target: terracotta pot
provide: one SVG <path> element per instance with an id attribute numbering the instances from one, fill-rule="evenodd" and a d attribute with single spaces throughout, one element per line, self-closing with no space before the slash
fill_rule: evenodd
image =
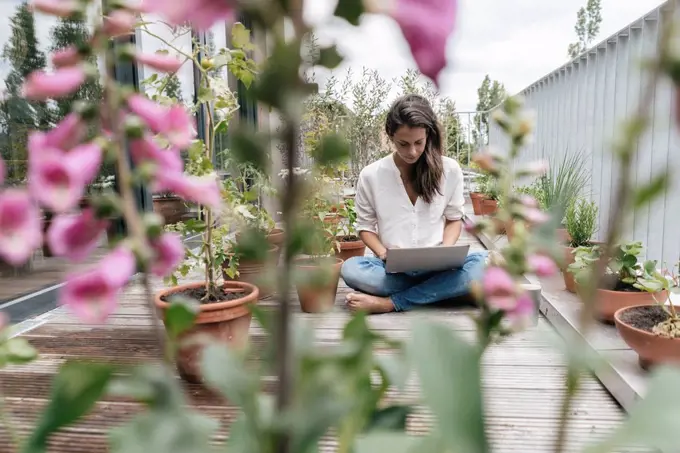
<path id="1" fill-rule="evenodd" d="M 240 349 L 246 347 L 252 314 L 248 308 L 249 304 L 257 303 L 259 296 L 259 291 L 257 287 L 251 284 L 243 282 L 225 282 L 224 286 L 225 292 L 245 294 L 234 300 L 200 305 L 200 312 L 193 327 L 188 331 L 181 335 L 180 346 L 177 356 L 177 367 L 181 377 L 189 382 L 198 383 L 202 382 L 202 377 L 200 371 L 200 362 L 204 345 L 200 338 L 207 336 L 218 342 L 224 343 L 235 349 Z M 157 308 L 161 310 L 163 318 L 165 309 L 169 308 L 169 304 L 160 298 L 189 289 L 199 288 L 203 286 L 205 282 L 194 282 L 165 289 L 156 293 L 154 301 Z"/>
<path id="2" fill-rule="evenodd" d="M 568 270 L 568 266 L 574 262 L 575 258 L 572 252 L 574 248 L 566 246 L 563 247 L 564 253 L 564 259 L 565 263 L 562 269 L 562 272 L 566 290 L 572 293 L 576 293 L 576 283 L 573 274 Z"/>
<path id="3" fill-rule="evenodd" d="M 278 228 L 274 228 L 269 232 L 267 236 L 267 240 L 270 244 L 275 245 L 279 247 L 279 250 L 282 246 L 284 241 L 284 233 L 283 229 Z"/>
<path id="4" fill-rule="evenodd" d="M 327 225 L 335 225 L 339 223 L 341 216 L 337 213 L 332 213 L 326 215 L 323 220 L 323 223 Z"/>
<path id="5" fill-rule="evenodd" d="M 614 316 L 617 311 L 623 308 L 639 305 L 649 305 L 655 303 L 655 298 L 659 300 L 666 300 L 668 292 L 664 291 L 654 294 L 638 291 L 616 291 L 604 289 L 597 289 L 596 302 L 596 312 L 600 320 L 607 323 L 614 323 Z M 575 291 L 578 293 L 578 286 Z"/>
<path id="6" fill-rule="evenodd" d="M 497 200 L 486 199 L 482 199 L 484 200 L 481 200 L 482 215 L 492 215 L 496 213 L 498 208 L 498 204 Z"/>
<path id="7" fill-rule="evenodd" d="M 259 297 L 263 298 L 271 296 L 275 290 L 275 283 L 271 282 L 265 281 L 263 273 L 268 261 L 248 260 L 239 261 L 238 268 L 239 275 L 234 280 L 227 275 L 228 262 L 226 261 L 222 264 L 223 278 L 226 281 L 234 281 L 245 282 L 257 286 L 259 290 Z M 275 245 L 271 245 L 268 254 L 270 260 L 276 259 L 279 247 Z M 228 255 L 233 257 L 233 254 Z"/>
<path id="8" fill-rule="evenodd" d="M 680 339 L 675 339 L 662 337 L 646 330 L 634 327 L 627 323 L 625 319 L 632 311 L 660 309 L 659 305 L 650 305 L 644 304 L 635 306 L 625 307 L 620 309 L 615 313 L 614 318 L 616 327 L 620 335 L 626 344 L 638 354 L 640 366 L 644 369 L 663 364 L 680 365 Z M 680 307 L 676 307 L 677 311 Z"/>
<path id="9" fill-rule="evenodd" d="M 344 261 L 345 261 L 352 257 L 363 256 L 365 255 L 366 247 L 365 243 L 361 239 L 354 241 L 338 241 L 340 249 L 339 253 L 336 250 L 336 256 Z"/>
<path id="10" fill-rule="evenodd" d="M 560 244 L 563 244 L 571 242 L 571 237 L 567 230 L 564 228 L 560 228 L 556 229 L 556 235 L 557 239 Z"/>
<path id="11" fill-rule="evenodd" d="M 482 193 L 474 192 L 469 193 L 471 201 L 473 208 L 473 213 L 476 215 L 482 215 L 482 200 L 484 199 L 484 195 Z"/>
<path id="12" fill-rule="evenodd" d="M 178 197 L 165 197 L 161 198 L 153 198 L 153 208 L 154 212 L 162 216 L 166 225 L 175 224 L 181 221 L 189 211 L 189 209 L 184 200 Z"/>
<path id="13" fill-rule="evenodd" d="M 333 264 L 328 263 L 324 263 L 323 266 L 328 268 L 329 274 L 323 275 L 323 281 L 319 282 L 315 282 L 314 273 L 318 278 L 322 269 L 318 262 L 307 262 L 311 258 L 301 257 L 296 257 L 294 261 L 295 266 L 299 274 L 309 277 L 309 281 L 305 282 L 297 282 L 296 287 L 302 311 L 308 313 L 317 313 L 330 311 L 334 307 L 340 275 L 340 272 L 343 260 L 337 257 L 327 257 L 326 260 L 334 260 Z"/>

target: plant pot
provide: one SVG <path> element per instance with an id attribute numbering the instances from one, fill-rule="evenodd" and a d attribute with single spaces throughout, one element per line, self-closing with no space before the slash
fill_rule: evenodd
<path id="1" fill-rule="evenodd" d="M 560 244 L 563 244 L 571 242 L 571 237 L 566 228 L 557 228 L 556 231 L 556 235 L 557 239 Z"/>
<path id="2" fill-rule="evenodd" d="M 268 282 L 263 272 L 267 266 L 267 261 L 249 260 L 241 260 L 238 265 L 239 276 L 233 279 L 227 275 L 226 270 L 228 267 L 228 262 L 226 261 L 222 264 L 223 278 L 226 281 L 232 281 L 245 282 L 258 287 L 259 291 L 259 296 L 261 299 L 272 295 L 275 290 L 275 282 Z M 280 247 L 272 245 L 268 251 L 269 260 L 275 260 Z"/>
<path id="3" fill-rule="evenodd" d="M 494 215 L 497 211 L 498 207 L 498 203 L 497 200 L 487 199 L 483 199 L 481 202 L 482 211 L 481 214 L 484 215 Z"/>
<path id="4" fill-rule="evenodd" d="M 470 197 L 473 208 L 473 213 L 476 215 L 482 215 L 483 208 L 482 207 L 482 201 L 484 200 L 484 196 L 482 193 L 476 192 L 470 192 Z"/>
<path id="5" fill-rule="evenodd" d="M 317 313 L 330 311 L 334 307 L 340 275 L 340 272 L 343 260 L 337 257 L 312 258 L 306 257 L 295 257 L 294 264 L 299 277 L 305 276 L 305 281 L 296 281 L 296 287 L 302 311 L 308 313 Z M 331 263 L 322 263 L 322 261 L 331 261 Z"/>
<path id="6" fill-rule="evenodd" d="M 323 222 L 326 225 L 336 225 L 339 223 L 341 216 L 336 212 L 325 215 Z"/>
<path id="7" fill-rule="evenodd" d="M 360 239 L 353 240 L 357 237 L 355 236 L 351 236 L 349 237 L 338 237 L 337 240 L 339 245 L 340 251 L 336 251 L 335 257 L 336 256 L 346 262 L 350 257 L 365 256 L 366 247 L 365 243 Z M 344 239 L 354 239 L 352 240 L 342 240 Z"/>
<path id="8" fill-rule="evenodd" d="M 181 198 L 175 196 L 171 197 L 153 198 L 153 208 L 154 212 L 162 216 L 166 225 L 176 224 L 184 219 L 185 215 L 189 213 L 189 208 Z"/>
<path id="9" fill-rule="evenodd" d="M 663 319 L 663 311 L 659 305 L 643 305 L 620 308 L 616 313 L 614 317 L 617 330 L 626 344 L 638 354 L 640 366 L 644 369 L 648 369 L 653 366 L 665 364 L 680 365 L 680 339 L 662 337 L 651 332 L 651 327 Z"/>
<path id="10" fill-rule="evenodd" d="M 284 240 L 284 233 L 283 229 L 277 228 L 273 228 L 267 235 L 267 240 L 270 244 L 275 245 L 279 248 L 278 253 L 280 253 L 280 249 L 282 248 Z"/>
<path id="11" fill-rule="evenodd" d="M 596 300 L 596 312 L 599 319 L 604 322 L 609 323 L 614 323 L 614 316 L 617 311 L 623 308 L 640 305 L 648 305 L 655 304 L 655 296 L 657 300 L 667 300 L 667 292 L 663 291 L 655 294 L 639 291 L 616 291 L 604 289 L 597 289 Z M 578 286 L 576 290 L 578 294 Z"/>
<path id="12" fill-rule="evenodd" d="M 568 270 L 568 266 L 574 262 L 575 258 L 572 252 L 573 252 L 574 248 L 566 246 L 563 247 L 564 253 L 564 261 L 565 263 L 562 269 L 563 278 L 566 290 L 572 293 L 576 294 L 576 283 L 573 274 Z"/>
<path id="13" fill-rule="evenodd" d="M 47 233 L 51 225 L 51 222 L 54 216 L 53 212 L 45 211 L 42 219 L 43 223 L 43 237 L 44 239 L 42 247 L 42 253 L 45 258 L 53 257 L 52 253 L 47 242 Z"/>
<path id="14" fill-rule="evenodd" d="M 221 302 L 209 303 L 200 305 L 200 311 L 193 327 L 180 336 L 180 345 L 177 355 L 177 366 L 180 376 L 188 382 L 197 383 L 202 382 L 202 376 L 200 372 L 200 362 L 205 343 L 201 337 L 210 337 L 215 341 L 226 344 L 235 349 L 241 349 L 245 347 L 248 341 L 248 335 L 252 314 L 248 307 L 249 304 L 258 303 L 259 291 L 257 287 L 251 284 L 243 282 L 225 282 L 223 287 L 225 292 L 231 295 L 232 299 Z M 161 312 L 162 317 L 165 318 L 165 311 L 170 305 L 161 298 L 175 294 L 205 287 L 205 282 L 194 282 L 165 289 L 155 294 L 154 303 Z"/>

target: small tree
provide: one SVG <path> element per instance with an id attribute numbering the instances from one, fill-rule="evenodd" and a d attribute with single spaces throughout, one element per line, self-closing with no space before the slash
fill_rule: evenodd
<path id="1" fill-rule="evenodd" d="M 577 13 L 577 20 L 574 29 L 576 33 L 578 41 L 569 45 L 568 49 L 568 53 L 571 58 L 574 58 L 587 50 L 589 44 L 592 42 L 599 32 L 602 20 L 601 9 L 601 0 L 588 0 L 585 7 L 581 7 Z"/>

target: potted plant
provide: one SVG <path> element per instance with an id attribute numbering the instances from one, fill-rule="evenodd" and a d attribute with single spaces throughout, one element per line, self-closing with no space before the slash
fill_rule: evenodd
<path id="1" fill-rule="evenodd" d="M 485 186 L 484 193 L 484 197 L 481 201 L 482 215 L 493 215 L 497 212 L 498 208 L 498 199 L 499 197 L 498 188 L 494 182 L 490 182 Z"/>
<path id="2" fill-rule="evenodd" d="M 649 261 L 642 264 L 637 260 L 643 249 L 641 242 L 630 242 L 618 246 L 616 255 L 609 260 L 602 286 L 597 288 L 597 298 L 596 311 L 600 320 L 613 324 L 616 311 L 624 307 L 654 303 L 655 298 L 667 298 L 667 292 L 663 289 L 658 292 L 649 292 L 640 288 L 640 279 L 644 278 L 645 273 L 655 268 L 657 262 Z M 588 247 L 583 246 L 575 249 L 574 254 L 574 262 L 568 266 L 568 271 L 573 273 L 578 294 L 580 288 L 588 283 L 593 274 L 592 265 L 601 257 L 601 249 L 599 245 Z"/>
<path id="3" fill-rule="evenodd" d="M 258 302 L 259 290 L 255 285 L 241 281 L 217 281 L 222 270 L 221 265 L 226 257 L 216 245 L 223 240 L 226 226 L 217 224 L 214 213 L 209 206 L 200 205 L 201 220 L 189 219 L 177 228 L 185 232 L 202 233 L 202 242 L 196 255 L 187 247 L 185 259 L 168 280 L 171 286 L 157 293 L 154 300 L 156 306 L 162 313 L 165 321 L 170 299 L 178 296 L 199 301 L 197 318 L 193 327 L 183 333 L 177 355 L 177 366 L 181 376 L 191 382 L 201 382 L 203 378 L 200 372 L 200 359 L 205 343 L 199 340 L 203 337 L 210 337 L 218 342 L 227 343 L 235 347 L 243 347 L 247 342 L 252 313 L 248 307 Z M 192 57 L 194 68 L 200 72 L 200 100 L 196 107 L 205 111 L 205 140 L 195 140 L 189 150 L 185 171 L 195 177 L 216 177 L 213 167 L 215 148 L 215 135 L 224 128 L 234 113 L 238 111 L 238 104 L 235 95 L 222 80 L 219 71 L 211 72 L 222 67 L 233 68 L 228 63 L 234 59 L 247 60 L 246 54 L 240 47 L 233 50 L 222 49 L 223 54 L 229 54 L 230 58 L 210 59 L 210 65 L 202 64 L 199 60 L 200 52 L 194 53 Z M 186 276 L 195 268 L 200 268 L 204 281 L 178 285 L 178 277 Z M 251 66 L 243 64 L 234 74 L 245 83 L 249 83 L 253 74 L 243 69 Z M 241 249 L 242 256 L 249 257 L 249 251 Z"/>
<path id="4" fill-rule="evenodd" d="M 590 247 L 593 245 L 592 238 L 597 230 L 597 222 L 598 208 L 596 204 L 583 198 L 579 198 L 571 203 L 566 212 L 565 219 L 566 227 L 570 240 L 563 246 L 565 261 L 562 273 L 566 289 L 573 293 L 577 292 L 573 274 L 567 271 L 567 267 L 574 262 L 574 249 L 581 247 Z"/>
<path id="5" fill-rule="evenodd" d="M 483 190 L 490 180 L 490 176 L 486 173 L 483 173 L 475 177 L 475 187 L 477 190 L 469 192 L 470 198 L 473 209 L 473 213 L 476 215 L 482 215 L 482 201 L 485 197 Z M 479 167 L 473 163 L 471 167 L 479 172 Z"/>
<path id="6" fill-rule="evenodd" d="M 336 255 L 344 261 L 352 257 L 365 255 L 366 246 L 359 236 L 356 230 L 356 222 L 357 216 L 353 199 L 346 199 L 339 215 L 347 220 L 340 224 L 335 234 L 335 243 Z"/>
<path id="7" fill-rule="evenodd" d="M 654 296 L 655 304 L 642 304 L 619 309 L 614 316 L 617 329 L 624 341 L 638 354 L 641 367 L 645 369 L 658 364 L 680 364 L 680 317 L 678 313 L 678 308 L 673 305 L 670 294 L 680 294 L 680 279 L 678 275 L 672 272 L 660 272 L 650 265 L 636 283 L 636 287 Z"/>
<path id="8" fill-rule="evenodd" d="M 179 197 L 171 192 L 164 192 L 153 194 L 152 200 L 153 206 L 153 211 L 158 214 L 164 219 L 164 223 L 167 225 L 175 224 L 185 219 L 185 217 L 189 212 L 188 205 Z"/>

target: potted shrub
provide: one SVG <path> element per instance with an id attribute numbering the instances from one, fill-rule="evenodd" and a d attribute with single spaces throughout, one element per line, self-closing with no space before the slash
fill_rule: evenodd
<path id="1" fill-rule="evenodd" d="M 359 256 L 364 256 L 366 250 L 366 246 L 359 236 L 356 230 L 356 213 L 353 199 L 346 199 L 343 208 L 340 213 L 341 217 L 345 218 L 347 221 L 342 223 L 334 234 L 336 255 L 344 261 L 352 257 Z"/>
<path id="2" fill-rule="evenodd" d="M 678 308 L 674 306 L 670 298 L 670 294 L 680 294 L 680 282 L 677 274 L 666 272 L 660 272 L 650 265 L 644 269 L 643 276 L 636 282 L 636 287 L 653 295 L 662 294 L 658 297 L 654 296 L 655 304 L 642 304 L 619 309 L 615 314 L 615 322 L 618 332 L 626 343 L 638 354 L 641 367 L 645 369 L 655 365 L 664 364 L 680 365 L 680 319 Z"/>
<path id="3" fill-rule="evenodd" d="M 598 208 L 596 204 L 585 199 L 581 198 L 569 204 L 565 217 L 566 228 L 570 239 L 564 247 L 564 257 L 565 261 L 562 273 L 566 289 L 573 293 L 577 292 L 573 274 L 567 271 L 567 267 L 574 262 L 574 249 L 581 247 L 590 247 L 594 245 L 591 240 L 597 229 L 597 222 Z"/>
<path id="4" fill-rule="evenodd" d="M 643 264 L 639 262 L 638 258 L 643 248 L 641 242 L 631 242 L 618 246 L 616 255 L 612 257 L 608 263 L 602 287 L 597 288 L 596 311 L 600 320 L 609 323 L 614 323 L 614 315 L 620 308 L 654 303 L 655 299 L 668 297 L 665 290 L 651 293 L 640 288 L 639 282 L 646 270 L 653 269 L 657 264 L 653 261 L 648 261 Z M 589 279 L 593 276 L 592 265 L 601 257 L 601 250 L 599 244 L 589 247 L 578 247 L 574 252 L 574 262 L 568 266 L 568 271 L 574 274 L 577 293 L 580 287 L 589 283 Z"/>
<path id="5" fill-rule="evenodd" d="M 475 186 L 477 190 L 470 192 L 470 197 L 473 210 L 474 215 L 482 215 L 483 210 L 482 203 L 485 198 L 485 194 L 484 191 L 490 180 L 490 176 L 486 173 L 484 173 L 476 177 L 475 182 Z"/>
<path id="6" fill-rule="evenodd" d="M 484 193 L 484 197 L 481 201 L 482 215 L 493 215 L 497 212 L 498 208 L 498 189 L 495 184 L 491 183 L 486 185 Z"/>

